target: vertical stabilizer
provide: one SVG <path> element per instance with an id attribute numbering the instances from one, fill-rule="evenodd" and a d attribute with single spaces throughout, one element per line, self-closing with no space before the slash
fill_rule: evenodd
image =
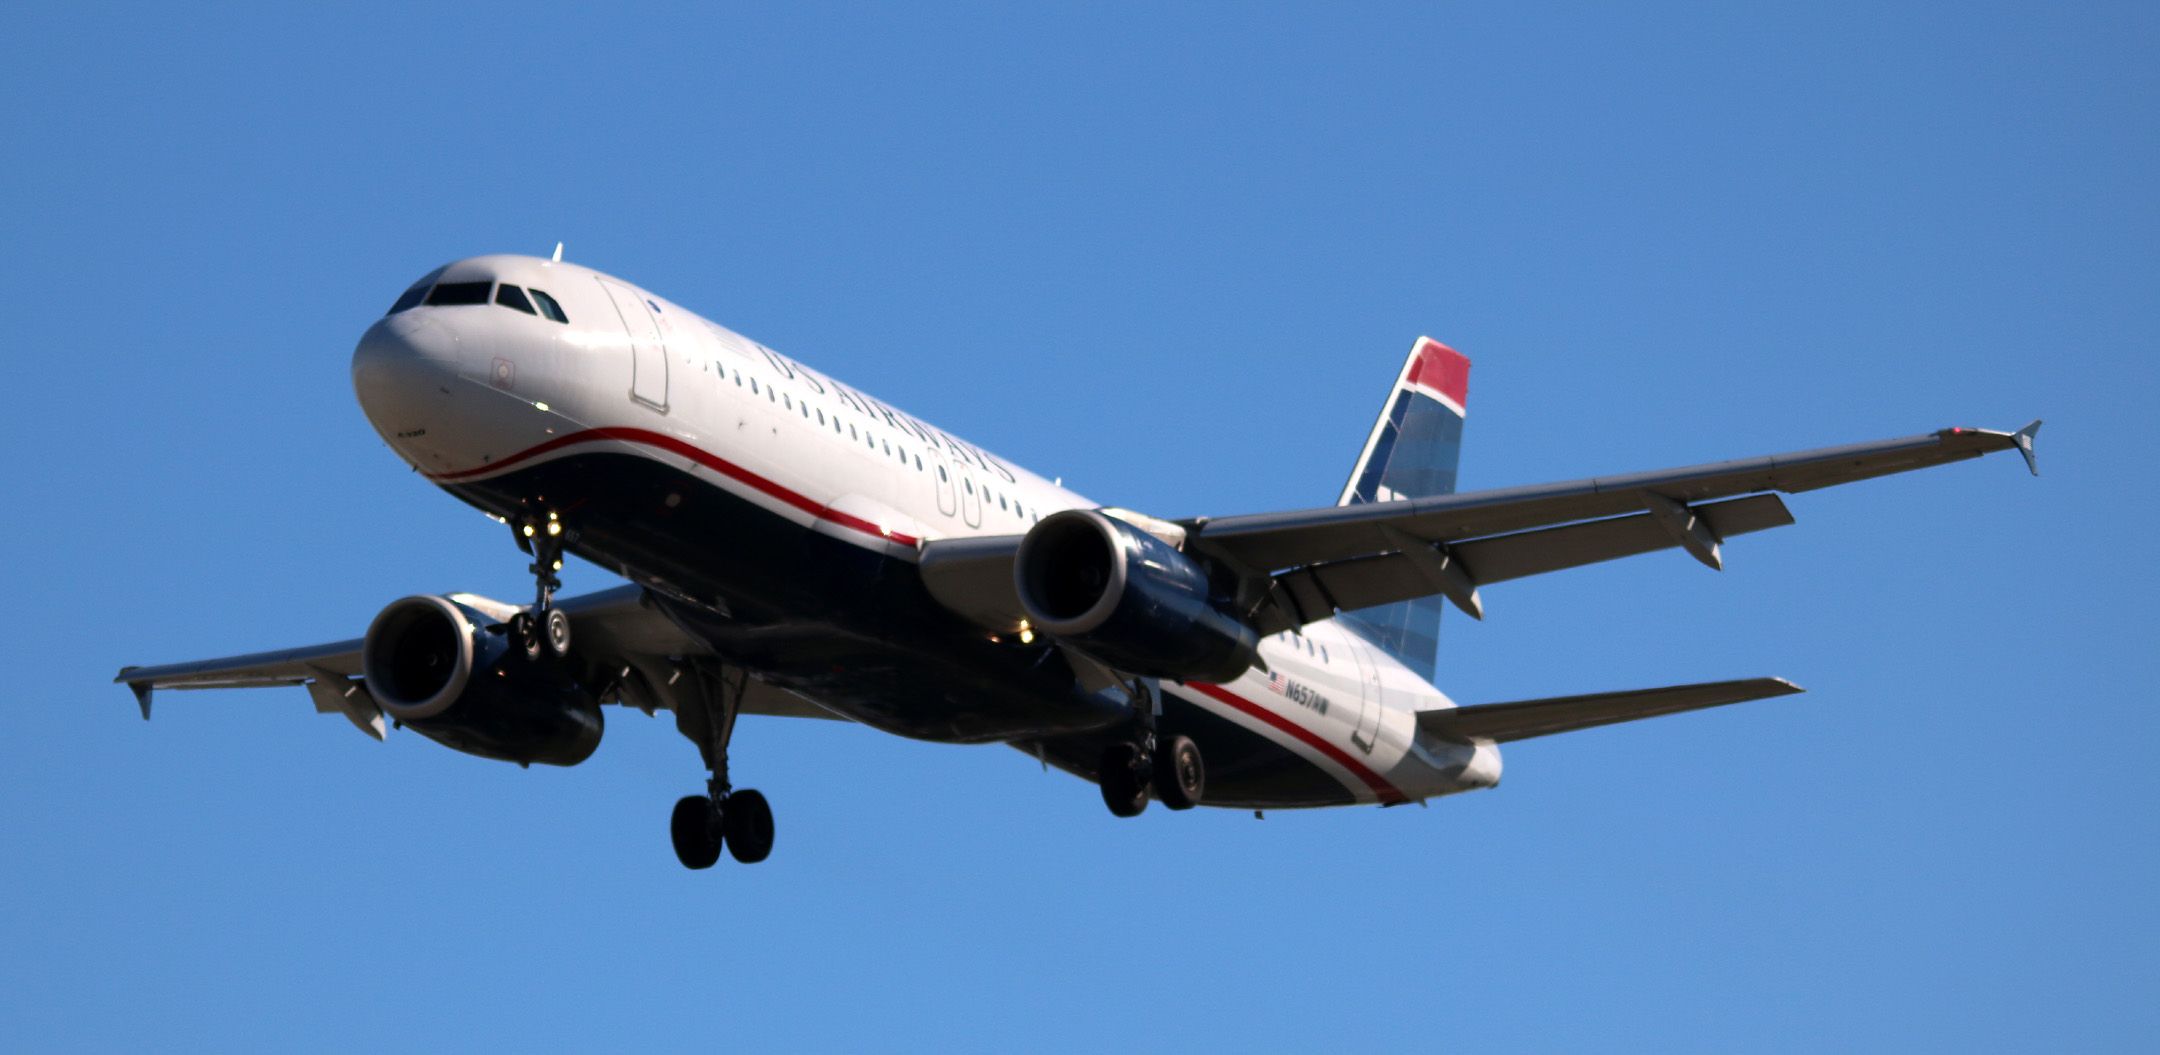
<path id="1" fill-rule="evenodd" d="M 1454 493 L 1466 410 L 1469 359 L 1429 337 L 1421 337 L 1413 346 L 1339 498 L 1339 505 L 1436 496 Z M 1342 622 L 1428 680 L 1434 675 L 1442 598 L 1432 596 L 1343 614 Z"/>

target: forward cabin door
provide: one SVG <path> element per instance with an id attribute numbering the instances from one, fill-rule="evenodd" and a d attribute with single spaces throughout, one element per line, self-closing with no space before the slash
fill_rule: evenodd
<path id="1" fill-rule="evenodd" d="M 664 413 L 668 406 L 668 367 L 665 341 L 652 309 L 640 295 L 626 287 L 604 280 L 600 280 L 621 319 L 630 342 L 629 364 L 631 368 L 630 396 L 634 400 Z"/>

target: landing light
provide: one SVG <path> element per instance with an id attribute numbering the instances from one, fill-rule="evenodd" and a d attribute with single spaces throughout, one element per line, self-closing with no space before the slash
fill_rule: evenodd
<path id="1" fill-rule="evenodd" d="M 553 570 L 560 571 L 563 567 L 563 560 L 558 559 L 553 562 Z"/>
<path id="2" fill-rule="evenodd" d="M 1035 636 L 1029 623 L 1023 621 L 1020 625 L 1018 636 L 1019 641 L 1024 645 L 1032 643 Z"/>
<path id="3" fill-rule="evenodd" d="M 550 409 L 548 404 L 544 402 L 536 402 L 532 405 L 536 408 L 534 409 L 544 412 L 548 411 Z"/>
<path id="4" fill-rule="evenodd" d="M 558 521 L 552 519 L 552 514 L 551 519 L 547 526 L 547 533 L 551 536 L 559 536 L 562 530 L 561 525 Z"/>
<path id="5" fill-rule="evenodd" d="M 535 529 L 532 524 L 527 524 L 522 527 L 522 534 L 528 538 L 535 536 Z"/>

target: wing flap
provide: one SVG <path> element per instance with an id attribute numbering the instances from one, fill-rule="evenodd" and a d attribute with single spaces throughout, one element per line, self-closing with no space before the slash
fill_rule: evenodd
<path id="1" fill-rule="evenodd" d="M 1460 562 L 1470 588 L 1680 546 L 1680 542 L 1650 512 L 1456 543 L 1446 548 L 1450 558 Z M 1399 551 L 1314 565 L 1275 576 L 1291 603 L 1263 614 L 1263 632 L 1273 632 L 1332 614 L 1333 609 L 1351 610 L 1431 594 L 1435 587 L 1421 574 L 1414 555 Z M 1791 524 L 1795 521 L 1779 497 L 1771 493 L 1693 507 L 1718 538 L 1725 538 Z"/>
<path id="2" fill-rule="evenodd" d="M 1465 743 L 1477 741 L 1507 742 L 1647 718 L 1804 692 L 1799 686 L 1780 678 L 1760 678 L 1481 705 L 1417 712 L 1419 730 L 1440 738 Z"/>
<path id="3" fill-rule="evenodd" d="M 1686 505 L 1766 491 L 1799 492 L 1973 458 L 1995 451 L 2021 449 L 2028 434 L 1957 428 L 1916 436 L 1674 469 L 1417 499 L 1191 521 L 1187 526 L 1198 547 L 1255 569 L 1270 570 L 1349 559 L 1393 550 L 1383 526 L 1431 543 L 1449 543 L 1643 511 L 1649 493 Z"/>

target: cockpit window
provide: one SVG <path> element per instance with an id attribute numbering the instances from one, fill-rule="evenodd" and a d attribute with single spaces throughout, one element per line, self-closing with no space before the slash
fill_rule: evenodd
<path id="1" fill-rule="evenodd" d="M 416 306 L 420 303 L 427 293 L 430 287 L 430 283 L 424 280 L 407 289 L 395 302 L 386 314 L 396 314 Z"/>
<path id="2" fill-rule="evenodd" d="M 541 290 L 534 288 L 529 291 L 533 302 L 537 305 L 540 314 L 554 321 L 567 324 L 568 320 L 566 315 L 561 307 L 553 297 Z"/>
<path id="3" fill-rule="evenodd" d="M 498 286 L 495 297 L 495 303 L 529 314 L 537 314 L 523 291 L 519 287 L 505 283 Z"/>
<path id="4" fill-rule="evenodd" d="M 425 302 L 432 306 L 487 304 L 493 285 L 492 281 L 474 282 L 447 282 L 436 285 Z"/>
<path id="5" fill-rule="evenodd" d="M 386 314 L 394 314 L 407 310 L 420 304 L 445 268 L 439 267 L 418 280 L 401 295 Z"/>

